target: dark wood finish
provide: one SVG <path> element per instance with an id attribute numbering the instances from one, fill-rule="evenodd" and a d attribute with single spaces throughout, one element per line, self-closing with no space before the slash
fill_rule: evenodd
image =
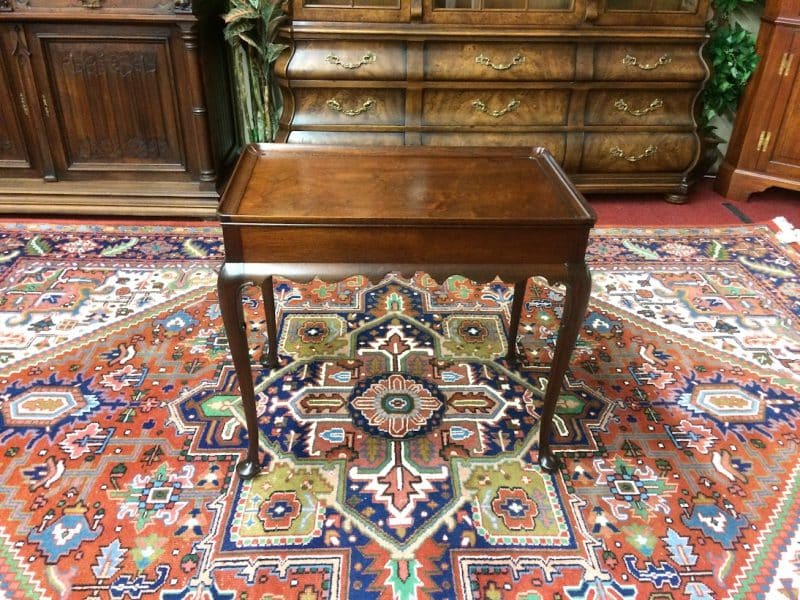
<path id="1" fill-rule="evenodd" d="M 249 442 L 247 458 L 237 466 L 241 477 L 253 477 L 260 469 L 257 417 L 247 336 L 243 326 L 241 289 L 248 284 L 260 284 L 264 295 L 268 335 L 267 364 L 274 369 L 280 362 L 272 276 L 279 275 L 301 282 L 315 277 L 336 281 L 356 273 L 376 280 L 392 270 L 407 274 L 422 270 L 439 279 L 458 274 L 484 282 L 497 276 L 516 283 L 509 330 L 507 361 L 517 361 L 517 334 L 527 277 L 538 273 L 567 285 L 567 298 L 545 397 L 540 433 L 539 461 L 543 468 L 553 471 L 557 464 L 549 445 L 551 423 L 559 391 L 589 298 L 590 276 L 584 260 L 589 233 L 596 217 L 547 150 L 524 151 L 510 148 L 356 147 L 274 144 L 248 147 L 240 159 L 219 207 L 226 254 L 219 278 L 220 303 L 245 410 Z"/>
<path id="2" fill-rule="evenodd" d="M 736 117 L 729 147 L 714 186 L 716 191 L 730 199 L 746 201 L 751 194 L 772 186 L 800 190 L 800 0 L 769 0 L 766 4 L 757 42 L 757 51 L 761 60 L 751 80 L 748 84 Z"/>
<path id="3" fill-rule="evenodd" d="M 0 173 L 6 173 L 10 176 L 23 177 L 38 177 L 42 174 L 38 158 L 34 151 L 36 143 L 29 137 L 32 133 L 27 125 L 31 111 L 22 83 L 27 72 L 29 55 L 24 47 L 19 44 L 16 30 L 0 30 Z"/>
<path id="4" fill-rule="evenodd" d="M 278 141 L 292 143 L 377 144 L 547 147 L 583 192 L 664 192 L 671 201 L 686 201 L 691 172 L 700 156 L 701 147 L 695 117 L 695 103 L 709 71 L 702 57 L 708 1 L 646 0 L 402 0 L 391 10 L 378 0 L 309 3 L 305 0 L 291 0 L 293 23 L 281 31 L 282 40 L 292 48 L 279 58 L 275 68 L 285 101 Z M 351 110 L 372 99 L 369 110 L 332 116 L 326 107 L 333 92 L 352 101 Z"/>
<path id="5" fill-rule="evenodd" d="M 67 2 L 58 0 L 15 0 L 8 12 L 0 12 L 0 39 L 3 51 L 0 61 L 0 78 L 7 83 L 0 137 L 0 212 L 183 216 L 212 216 L 217 209 L 221 181 L 234 157 L 235 141 L 226 62 L 218 12 L 224 7 L 206 2 L 210 14 L 193 14 L 190 3 L 144 0 Z M 2 147 L 15 156 L 6 160 Z"/>

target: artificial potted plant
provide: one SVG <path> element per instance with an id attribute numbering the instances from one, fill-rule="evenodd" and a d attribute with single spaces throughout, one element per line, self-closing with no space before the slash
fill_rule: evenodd
<path id="1" fill-rule="evenodd" d="M 740 98 L 747 82 L 757 66 L 759 58 L 755 48 L 755 36 L 734 18 L 744 5 L 756 5 L 756 0 L 713 0 L 714 16 L 706 23 L 710 38 L 704 50 L 711 72 L 701 95 L 701 109 L 699 117 L 699 129 L 703 144 L 703 152 L 694 172 L 699 176 L 704 175 L 717 161 L 721 154 L 717 146 L 726 140 L 717 135 L 715 122 L 720 118 L 733 119 Z"/>
<path id="2" fill-rule="evenodd" d="M 242 143 L 273 141 L 275 136 L 281 109 L 281 99 L 273 73 L 274 62 L 288 46 L 275 42 L 279 26 L 287 19 L 281 0 L 230 0 L 229 10 L 223 17 L 226 24 L 224 30 L 224 37 L 232 47 L 232 59 L 236 109 Z"/>

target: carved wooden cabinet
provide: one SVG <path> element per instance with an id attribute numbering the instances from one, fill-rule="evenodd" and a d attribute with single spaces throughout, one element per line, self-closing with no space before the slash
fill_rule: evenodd
<path id="1" fill-rule="evenodd" d="M 211 216 L 218 207 L 220 176 L 233 157 L 235 140 L 224 47 L 220 43 L 219 7 L 205 6 L 206 13 L 194 11 L 189 3 L 158 0 L 0 0 L 0 212 L 181 216 Z"/>
<path id="2" fill-rule="evenodd" d="M 756 46 L 761 61 L 747 87 L 737 114 L 729 147 L 715 182 L 715 190 L 730 199 L 747 200 L 752 193 L 774 186 L 800 190 L 800 0 L 767 0 Z"/>
<path id="3" fill-rule="evenodd" d="M 292 48 L 276 62 L 276 74 L 285 99 L 278 141 L 316 143 L 530 146 L 545 145 L 584 192 L 661 191 L 674 202 L 686 201 L 690 173 L 700 154 L 694 106 L 708 71 L 701 54 L 708 0 L 291 0 L 291 25 L 282 31 L 283 41 Z"/>

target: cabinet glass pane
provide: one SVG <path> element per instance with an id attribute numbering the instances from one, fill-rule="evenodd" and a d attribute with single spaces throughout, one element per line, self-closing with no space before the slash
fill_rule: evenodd
<path id="1" fill-rule="evenodd" d="M 332 7 L 335 8 L 363 8 L 400 9 L 400 0 L 304 0 L 303 7 L 318 8 Z"/>
<path id="2" fill-rule="evenodd" d="M 571 9 L 573 5 L 573 0 L 434 0 L 434 9 L 439 10 L 453 9 L 464 10 L 503 10 L 526 11 L 565 10 Z"/>
<path id="3" fill-rule="evenodd" d="M 696 12 L 698 7 L 697 0 L 607 0 L 606 11 L 645 12 L 683 12 L 692 13 Z"/>

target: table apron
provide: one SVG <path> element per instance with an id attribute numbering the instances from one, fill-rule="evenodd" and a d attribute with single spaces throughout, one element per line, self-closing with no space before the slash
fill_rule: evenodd
<path id="1" fill-rule="evenodd" d="M 512 264 L 529 263 L 554 264 L 583 261 L 588 242 L 589 226 L 507 227 L 470 227 L 438 226 L 416 227 L 388 226 L 383 227 L 338 225 L 326 226 L 237 225 L 227 224 L 223 226 L 227 259 L 232 262 L 309 263 L 399 263 L 434 264 Z"/>

